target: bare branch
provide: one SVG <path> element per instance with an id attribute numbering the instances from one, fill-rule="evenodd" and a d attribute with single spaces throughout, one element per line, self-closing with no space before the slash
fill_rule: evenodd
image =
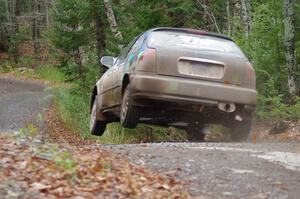
<path id="1" fill-rule="evenodd" d="M 218 32 L 221 33 L 220 29 L 213 14 L 209 12 L 206 5 L 200 2 L 202 1 L 198 0 L 197 0 L 198 4 L 202 7 L 209 17 L 211 21 L 214 25 Z"/>

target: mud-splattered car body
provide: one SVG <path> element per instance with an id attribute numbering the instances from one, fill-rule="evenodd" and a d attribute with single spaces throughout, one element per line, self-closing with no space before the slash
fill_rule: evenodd
<path id="1" fill-rule="evenodd" d="M 184 128 L 206 123 L 226 123 L 233 120 L 245 120 L 255 109 L 257 98 L 255 75 L 253 68 L 246 57 L 232 40 L 226 36 L 190 29 L 168 28 L 156 28 L 145 32 L 137 37 L 123 50 L 118 58 L 104 57 L 101 62 L 109 68 L 97 83 L 93 93 L 92 102 L 96 107 L 96 121 L 105 121 L 105 123 L 117 121 L 121 118 L 121 123 L 126 127 L 134 127 L 138 123 L 144 123 L 180 127 Z M 124 99 L 125 90 L 128 94 L 128 99 Z M 122 108 L 127 113 L 122 114 Z"/>

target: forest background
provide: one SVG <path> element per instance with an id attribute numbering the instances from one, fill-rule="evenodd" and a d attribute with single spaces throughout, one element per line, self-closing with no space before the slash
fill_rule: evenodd
<path id="1" fill-rule="evenodd" d="M 93 85 L 105 70 L 100 63 L 100 58 L 104 55 L 117 56 L 123 46 L 129 43 L 135 36 L 148 29 L 162 26 L 194 28 L 224 34 L 232 37 L 245 53 L 255 68 L 257 77 L 257 89 L 259 93 L 259 102 L 254 120 L 271 124 L 277 124 L 286 120 L 300 120 L 300 84 L 299 80 L 300 46 L 300 1 L 292 0 L 150 0 L 6 0 L 0 0 L 0 72 L 5 73 L 13 71 L 17 73 L 24 67 L 34 69 L 34 73 L 28 69 L 27 75 L 58 83 L 60 86 L 54 90 L 57 115 L 65 126 L 73 131 L 81 133 L 84 137 L 89 136 L 88 129 L 89 108 L 90 96 Z M 118 143 L 146 141 L 166 141 L 180 139 L 174 130 L 141 125 L 135 130 L 122 129 L 118 124 L 111 124 L 102 141 Z"/>

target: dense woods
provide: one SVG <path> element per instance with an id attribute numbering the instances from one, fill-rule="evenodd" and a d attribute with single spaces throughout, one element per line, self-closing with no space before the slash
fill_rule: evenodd
<path id="1" fill-rule="evenodd" d="M 150 28 L 161 26 L 186 27 L 221 33 L 232 37 L 244 51 L 256 70 L 257 76 L 257 88 L 260 93 L 258 115 L 261 119 L 275 116 L 279 118 L 289 118 L 300 117 L 300 111 L 297 107 L 299 93 L 300 33 L 300 2 L 295 0 L 154 0 L 88 0 L 84 1 L 78 0 L 0 0 L 0 51 L 6 54 L 1 62 L 3 68 L 9 61 L 13 66 L 40 67 L 47 67 L 54 65 L 64 72 L 69 81 L 77 82 L 80 88 L 87 88 L 79 95 L 88 96 L 91 87 L 95 80 L 105 69 L 101 67 L 99 60 L 104 55 L 117 55 L 122 47 L 140 33 Z"/>

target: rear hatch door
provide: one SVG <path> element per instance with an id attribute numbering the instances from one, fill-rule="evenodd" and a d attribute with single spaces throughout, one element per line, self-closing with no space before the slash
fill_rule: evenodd
<path id="1" fill-rule="evenodd" d="M 157 54 L 157 74 L 172 76 L 206 80 L 218 82 L 227 82 L 231 84 L 241 85 L 246 71 L 246 58 L 237 46 L 232 41 L 225 39 L 206 35 L 192 34 L 183 32 L 169 31 L 154 31 L 150 37 L 148 44 L 151 47 L 156 48 Z"/>

